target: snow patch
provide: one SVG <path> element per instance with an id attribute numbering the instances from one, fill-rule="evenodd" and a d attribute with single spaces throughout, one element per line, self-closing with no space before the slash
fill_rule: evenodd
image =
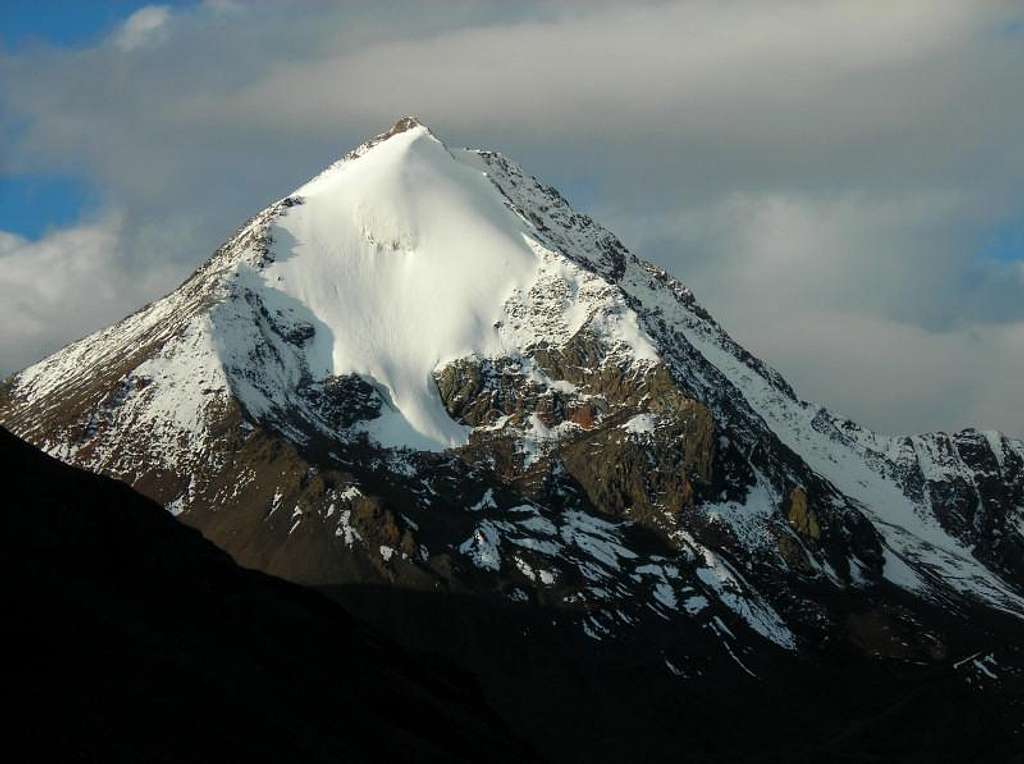
<path id="1" fill-rule="evenodd" d="M 631 434 L 641 435 L 644 434 L 650 434 L 654 432 L 656 427 L 657 421 L 653 415 L 644 413 L 634 416 L 621 426 L 622 429 Z"/>

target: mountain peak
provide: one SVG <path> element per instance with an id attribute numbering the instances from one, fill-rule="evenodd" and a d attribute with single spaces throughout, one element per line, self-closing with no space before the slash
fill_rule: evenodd
<path id="1" fill-rule="evenodd" d="M 429 131 L 429 128 L 421 120 L 414 116 L 406 115 L 399 118 L 384 135 L 390 136 L 418 127 L 423 127 Z"/>
<path id="2" fill-rule="evenodd" d="M 310 181 L 307 186 L 331 173 L 349 161 L 363 156 L 372 149 L 394 137 L 418 130 L 420 134 L 428 136 L 440 145 L 444 145 L 426 125 L 415 116 L 406 115 L 401 117 L 387 130 L 374 136 L 346 153 Z"/>
<path id="3" fill-rule="evenodd" d="M 352 153 L 360 155 L 367 150 L 396 136 L 419 129 L 420 131 L 440 142 L 430 128 L 415 116 L 406 115 L 399 118 L 388 130 L 375 136 L 364 143 Z"/>

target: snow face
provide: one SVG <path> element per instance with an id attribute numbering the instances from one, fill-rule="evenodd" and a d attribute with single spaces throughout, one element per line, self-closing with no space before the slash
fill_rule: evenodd
<path id="1" fill-rule="evenodd" d="M 305 352 L 313 377 L 356 373 L 379 386 L 391 407 L 370 431 L 381 444 L 437 449 L 465 443 L 468 431 L 446 415 L 431 375 L 438 366 L 467 355 L 494 356 L 503 351 L 496 325 L 503 316 L 502 306 L 516 290 L 527 290 L 536 279 L 539 262 L 525 235 L 521 221 L 511 214 L 482 173 L 456 160 L 425 128 L 419 125 L 378 144 L 354 161 L 344 162 L 296 191 L 304 203 L 288 210 L 271 230 L 277 261 L 262 272 L 266 288 L 294 298 L 310 310 L 322 325 Z"/>

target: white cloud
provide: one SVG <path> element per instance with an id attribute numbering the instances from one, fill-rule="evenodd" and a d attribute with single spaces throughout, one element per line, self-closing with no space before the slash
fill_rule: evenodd
<path id="1" fill-rule="evenodd" d="M 130 51 L 157 40 L 171 16 L 169 7 L 160 5 L 143 6 L 128 17 L 114 35 L 113 40 L 115 45 L 123 51 Z"/>
<path id="2" fill-rule="evenodd" d="M 57 231 L 33 242 L 0 230 L 0 376 L 4 376 L 58 349 L 64 344 L 125 316 L 161 293 L 178 273 L 175 268 L 151 264 L 144 270 L 124 258 L 121 243 L 123 225 L 118 215 L 109 215 L 106 219 Z"/>

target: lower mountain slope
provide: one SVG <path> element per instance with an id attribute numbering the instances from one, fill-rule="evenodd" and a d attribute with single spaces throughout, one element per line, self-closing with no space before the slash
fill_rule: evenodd
<path id="1" fill-rule="evenodd" d="M 597 650 L 557 625 L 563 614 L 552 608 L 382 586 L 349 585 L 329 593 L 412 648 L 378 637 L 322 595 L 235 565 L 225 554 L 123 484 L 60 464 L 0 429 L 0 454 L 11 475 L 2 520 L 6 543 L 0 554 L 7 585 L 6 741 L 14 748 L 45 760 L 190 762 L 205 761 L 561 760 L 577 757 L 600 761 L 680 758 L 696 762 L 908 761 L 1018 761 L 1024 713 L 1024 653 L 1007 635 L 987 650 L 936 666 L 893 659 L 866 661 L 855 650 L 835 646 L 824 659 L 807 666 L 780 653 L 759 679 L 718 668 L 681 684 L 642 655 L 621 649 Z M 879 613 L 863 612 L 854 627 L 865 639 L 892 626 Z M 508 726 L 491 710 L 470 676 L 452 665 L 473 666 Z M 699 647 L 702 635 L 696 630 L 683 637 Z"/>
<path id="2" fill-rule="evenodd" d="M 228 556 L 126 485 L 61 464 L 0 429 L 0 456 L 6 468 L 1 559 L 5 582 L 5 744 L 30 760 L 191 762 L 196 761 L 350 761 L 474 759 L 483 752 L 498 759 L 534 759 L 485 704 L 473 679 L 438 659 L 406 651 L 374 633 L 318 593 L 237 566 Z"/>

